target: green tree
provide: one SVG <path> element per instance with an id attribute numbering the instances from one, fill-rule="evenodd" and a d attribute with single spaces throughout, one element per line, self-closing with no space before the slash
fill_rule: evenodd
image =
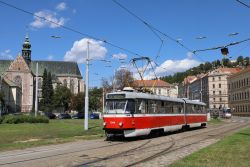
<path id="1" fill-rule="evenodd" d="M 243 56 L 239 56 L 237 59 L 237 64 L 239 65 L 243 65 L 244 60 Z"/>
<path id="2" fill-rule="evenodd" d="M 47 87 L 48 91 L 47 89 L 48 93 L 48 100 L 51 104 L 52 101 L 54 91 L 53 93 L 53 91 L 52 76 L 50 71 L 48 74 L 47 80 L 48 88 Z"/>
<path id="3" fill-rule="evenodd" d="M 69 109 L 71 100 L 71 93 L 70 89 L 66 88 L 68 87 L 58 85 L 55 90 L 53 97 L 53 104 L 55 108 L 63 108 L 63 111 L 67 111 Z"/>
<path id="4" fill-rule="evenodd" d="M 222 60 L 223 66 L 227 67 L 231 67 L 232 65 L 229 59 L 227 58 L 223 58 Z"/>
<path id="5" fill-rule="evenodd" d="M 244 60 L 244 64 L 245 66 L 249 66 L 250 64 L 250 62 L 249 57 L 245 57 Z"/>
<path id="6" fill-rule="evenodd" d="M 79 112 L 84 112 L 84 108 L 85 104 L 84 106 L 85 102 L 85 97 L 84 99 L 85 94 L 81 92 L 75 95 L 72 95 L 71 100 L 71 109 L 74 110 L 75 110 Z"/>
<path id="7" fill-rule="evenodd" d="M 45 111 L 46 112 L 51 112 L 53 108 L 52 101 L 53 96 L 53 92 L 52 77 L 50 71 L 49 74 L 45 68 L 43 74 L 42 92 L 42 99 L 40 105 L 39 105 L 41 110 Z"/>
<path id="8" fill-rule="evenodd" d="M 101 107 L 102 109 L 102 88 L 100 88 L 94 87 L 96 88 L 91 89 L 89 93 L 89 106 L 90 110 L 94 110 L 96 111 L 100 109 Z"/>
<path id="9" fill-rule="evenodd" d="M 4 94 L 1 90 L 0 93 L 0 101 L 3 105 L 5 101 L 4 100 Z"/>
<path id="10" fill-rule="evenodd" d="M 212 64 L 210 62 L 206 62 L 204 65 L 204 69 L 206 73 L 207 72 L 211 70 L 212 68 Z"/>

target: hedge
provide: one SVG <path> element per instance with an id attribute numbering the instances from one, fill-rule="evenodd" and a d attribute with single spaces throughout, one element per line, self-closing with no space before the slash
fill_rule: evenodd
<path id="1" fill-rule="evenodd" d="M 3 117 L 2 117 L 0 121 L 1 124 L 1 122 L 4 123 L 12 124 L 25 123 L 49 123 L 49 119 L 47 117 L 43 116 L 37 116 L 37 117 L 29 115 L 7 115 Z"/>

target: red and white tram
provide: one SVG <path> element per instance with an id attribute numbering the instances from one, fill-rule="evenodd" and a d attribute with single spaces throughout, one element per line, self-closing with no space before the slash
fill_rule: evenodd
<path id="1" fill-rule="evenodd" d="M 108 93 L 106 96 L 106 106 L 105 113 L 103 117 L 104 122 L 103 123 L 105 132 L 108 138 L 114 136 L 134 137 L 137 136 L 148 135 L 153 132 L 159 131 L 164 132 L 176 131 L 185 127 L 195 127 L 206 126 L 207 122 L 207 118 L 205 108 L 205 103 L 196 101 L 189 100 L 178 98 L 174 98 L 163 96 L 137 92 L 121 91 L 119 92 Z"/>

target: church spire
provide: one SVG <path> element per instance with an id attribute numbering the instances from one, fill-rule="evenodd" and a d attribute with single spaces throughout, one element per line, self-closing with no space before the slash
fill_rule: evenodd
<path id="1" fill-rule="evenodd" d="M 23 42 L 22 56 L 25 60 L 28 65 L 30 65 L 31 59 L 31 49 L 30 51 L 31 46 L 27 32 L 26 35 L 24 43 Z"/>

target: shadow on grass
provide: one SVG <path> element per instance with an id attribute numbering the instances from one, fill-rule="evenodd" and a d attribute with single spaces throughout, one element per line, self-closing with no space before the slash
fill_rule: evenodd
<path id="1" fill-rule="evenodd" d="M 250 138 L 250 134 L 248 133 L 238 133 L 238 134 L 246 136 L 249 136 Z"/>

